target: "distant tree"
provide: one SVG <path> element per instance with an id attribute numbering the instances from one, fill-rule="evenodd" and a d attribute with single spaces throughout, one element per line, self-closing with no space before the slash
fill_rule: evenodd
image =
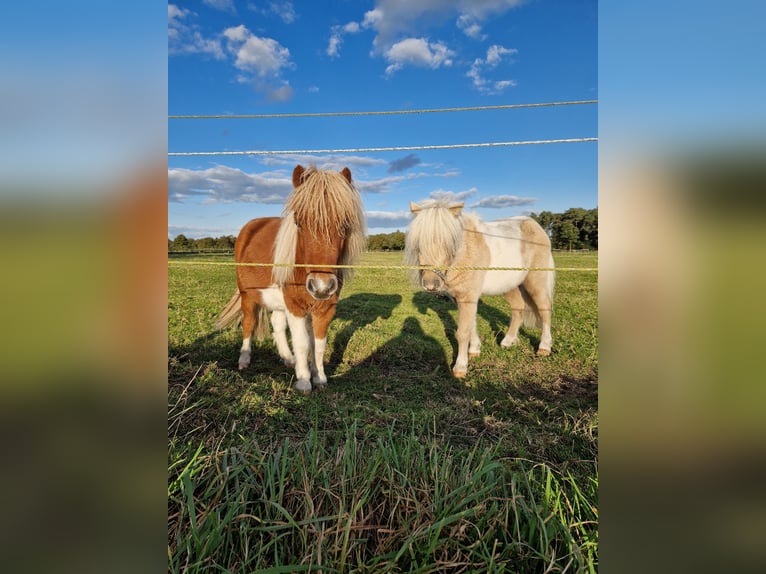
<path id="1" fill-rule="evenodd" d="M 379 234 L 368 236 L 368 249 L 372 251 L 390 251 L 403 250 L 405 241 L 405 233 L 400 231 L 387 234 Z"/>
<path id="2" fill-rule="evenodd" d="M 174 251 L 187 251 L 193 249 L 193 242 L 183 234 L 178 234 L 171 243 L 172 249 Z"/>
<path id="3" fill-rule="evenodd" d="M 564 219 L 556 229 L 554 233 L 553 243 L 560 249 L 566 248 L 570 250 L 577 247 L 579 236 L 579 231 L 574 223 L 569 219 Z"/>
<path id="4" fill-rule="evenodd" d="M 206 237 L 195 240 L 195 246 L 194 244 L 195 249 L 200 250 L 211 250 L 215 248 L 215 239 L 211 237 Z"/>
<path id="5" fill-rule="evenodd" d="M 236 238 L 231 235 L 223 236 L 216 238 L 215 243 L 215 248 L 218 249 L 233 250 L 235 244 Z"/>
<path id="6" fill-rule="evenodd" d="M 571 208 L 562 213 L 554 213 L 547 211 L 529 214 L 540 224 L 549 236 L 554 249 L 598 249 L 598 208 L 588 210 L 581 208 Z"/>

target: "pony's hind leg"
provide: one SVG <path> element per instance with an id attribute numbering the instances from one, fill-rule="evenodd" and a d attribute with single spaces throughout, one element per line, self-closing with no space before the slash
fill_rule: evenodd
<path id="1" fill-rule="evenodd" d="M 504 294 L 504 297 L 509 304 L 511 317 L 509 327 L 505 336 L 500 345 L 505 348 L 509 348 L 518 342 L 518 333 L 523 321 L 525 303 L 522 295 L 520 289 L 517 287 Z"/>
<path id="2" fill-rule="evenodd" d="M 541 334 L 540 343 L 537 351 L 537 355 L 542 356 L 550 355 L 552 347 L 551 320 L 552 320 L 552 307 L 553 303 L 551 290 L 548 284 L 548 277 L 538 275 L 546 272 L 533 272 L 537 277 L 531 281 L 529 279 L 524 283 L 524 288 L 534 304 L 535 312 L 541 323 Z"/>
<path id="3" fill-rule="evenodd" d="M 238 369 L 243 370 L 249 366 L 251 358 L 251 349 L 253 332 L 256 324 L 256 311 L 257 301 L 252 293 L 245 291 L 241 296 L 242 324 L 243 340 L 238 361 Z"/>
<path id="4" fill-rule="evenodd" d="M 273 331 L 273 338 L 277 347 L 279 355 L 286 367 L 294 367 L 295 363 L 295 359 L 287 340 L 286 329 L 287 331 L 287 319 L 284 311 L 277 309 L 272 312 L 271 317 L 271 323 Z"/>

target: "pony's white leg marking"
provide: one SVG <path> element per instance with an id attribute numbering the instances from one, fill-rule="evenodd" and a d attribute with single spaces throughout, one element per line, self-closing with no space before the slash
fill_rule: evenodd
<path id="1" fill-rule="evenodd" d="M 501 343 L 501 347 L 508 348 L 514 345 L 518 342 L 518 334 L 520 327 L 523 323 L 524 315 L 524 311 L 526 304 L 519 288 L 515 288 L 503 295 L 509 304 L 511 317 L 509 327 L 505 336 Z"/>
<path id="2" fill-rule="evenodd" d="M 476 317 L 474 317 L 473 327 L 471 332 L 468 350 L 468 354 L 469 358 L 479 356 L 481 351 L 481 341 L 478 334 L 477 324 Z"/>
<path id="3" fill-rule="evenodd" d="M 465 377 L 467 373 L 468 361 L 468 351 L 471 334 L 475 327 L 477 307 L 478 301 L 464 302 L 458 301 L 458 326 L 456 336 L 458 347 L 456 362 L 453 367 L 453 376 L 460 378 Z"/>
<path id="4" fill-rule="evenodd" d="M 551 323 L 551 318 L 552 314 L 550 310 L 540 310 L 539 312 L 542 324 L 542 329 L 540 343 L 538 349 L 537 354 L 542 356 L 550 354 L 552 346 Z"/>
<path id="5" fill-rule="evenodd" d="M 308 355 L 310 346 L 310 342 L 305 317 L 300 317 L 292 315 L 288 310 L 286 316 L 292 337 L 293 347 L 295 355 L 295 370 L 296 378 L 295 389 L 304 392 L 311 392 L 310 372 L 308 362 Z"/>
<path id="6" fill-rule="evenodd" d="M 316 385 L 327 385 L 327 378 L 324 369 L 324 356 L 327 342 L 326 338 L 320 339 L 314 338 L 314 358 L 312 366 L 313 382 Z"/>
<path id="7" fill-rule="evenodd" d="M 251 358 L 251 345 L 252 337 L 245 337 L 243 341 L 239 358 L 238 362 L 238 366 L 239 370 L 243 370 L 249 366 Z"/>
<path id="8" fill-rule="evenodd" d="M 274 310 L 271 315 L 271 323 L 273 330 L 273 338 L 277 347 L 280 356 L 286 367 L 293 367 L 295 364 L 295 359 L 288 343 L 286 334 L 287 324 L 287 319 L 283 310 Z"/>
<path id="9" fill-rule="evenodd" d="M 511 321 L 507 332 L 504 338 L 501 342 L 501 347 L 509 348 L 518 342 L 518 333 L 523 320 L 523 310 L 517 309 L 511 309 Z"/>

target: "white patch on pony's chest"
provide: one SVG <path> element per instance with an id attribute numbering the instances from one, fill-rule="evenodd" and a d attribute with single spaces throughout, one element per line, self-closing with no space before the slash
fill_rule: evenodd
<path id="1" fill-rule="evenodd" d="M 525 263 L 522 256 L 522 249 L 520 222 L 513 219 L 483 224 L 481 230 L 490 252 L 490 267 L 524 267 Z M 482 293 L 486 295 L 501 295 L 523 282 L 528 272 L 507 270 L 508 271 L 487 271 L 485 276 Z"/>
<path id="2" fill-rule="evenodd" d="M 269 311 L 280 310 L 285 311 L 286 307 L 284 297 L 281 289 L 275 286 L 273 286 L 268 288 L 259 290 L 261 297 L 262 303 Z"/>

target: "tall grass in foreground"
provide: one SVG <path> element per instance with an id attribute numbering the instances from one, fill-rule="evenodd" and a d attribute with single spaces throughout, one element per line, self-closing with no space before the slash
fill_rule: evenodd
<path id="1" fill-rule="evenodd" d="M 595 571 L 597 542 L 596 477 L 583 491 L 571 477 L 559 474 L 548 466 L 501 460 L 492 449 L 458 451 L 411 430 L 394 429 L 372 440 L 363 440 L 355 424 L 342 433 L 328 434 L 312 430 L 296 445 L 286 439 L 265 450 L 253 442 L 241 448 L 216 449 L 202 457 L 203 447 L 190 444 L 175 450 L 169 477 L 169 567 L 172 572 L 244 571 L 400 572 L 562 572 Z"/>

